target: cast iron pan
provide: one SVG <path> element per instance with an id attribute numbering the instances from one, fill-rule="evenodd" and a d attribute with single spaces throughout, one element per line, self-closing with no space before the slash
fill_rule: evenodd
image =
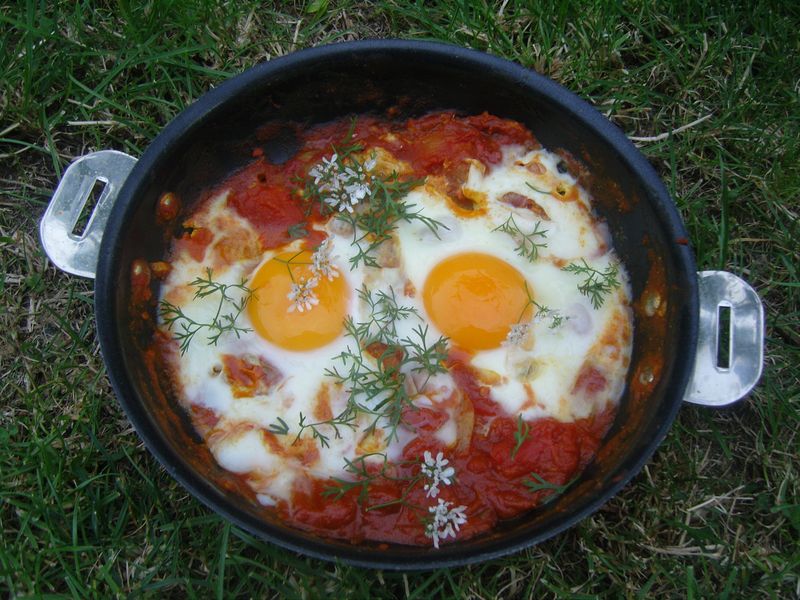
<path id="1" fill-rule="evenodd" d="M 171 122 L 147 149 L 126 180 L 105 229 L 97 268 L 96 311 L 102 351 L 115 392 L 142 439 L 171 475 L 214 510 L 250 532 L 279 545 L 315 557 L 365 566 L 395 569 L 426 569 L 464 564 L 506 555 L 551 537 L 595 511 L 637 473 L 663 439 L 678 410 L 693 367 L 698 327 L 698 295 L 696 267 L 679 214 L 655 172 L 623 134 L 589 105 L 545 77 L 512 63 L 478 52 L 436 43 L 397 41 L 370 41 L 335 45 L 302 51 L 255 67 L 213 89 Z M 547 149 L 564 151 L 588 167 L 591 176 L 583 181 L 594 194 L 598 212 L 608 221 L 616 249 L 630 275 L 634 295 L 635 335 L 632 361 L 618 417 L 595 461 L 566 493 L 545 506 L 498 526 L 492 533 L 435 549 L 381 544 L 333 541 L 302 533 L 277 521 L 212 460 L 153 369 L 141 358 L 147 335 L 129 316 L 131 262 L 136 259 L 159 260 L 165 256 L 166 242 L 155 222 L 155 204 L 162 193 L 173 190 L 190 205 L 204 189 L 250 161 L 252 148 L 260 145 L 272 162 L 284 162 L 294 151 L 292 135 L 278 130 L 265 137 L 256 133 L 265 122 L 287 120 L 313 124 L 348 115 L 369 113 L 401 119 L 443 108 L 474 115 L 485 111 L 524 123 Z M 658 296 L 662 315 L 648 316 L 644 304 Z"/>

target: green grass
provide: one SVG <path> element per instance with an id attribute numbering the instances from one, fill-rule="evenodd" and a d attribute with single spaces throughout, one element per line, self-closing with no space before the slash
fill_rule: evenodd
<path id="1" fill-rule="evenodd" d="M 0 324 L 4 333 L 0 354 L 0 590 L 13 597 L 60 595 L 79 597 L 468 597 L 787 598 L 800 596 L 800 379 L 800 221 L 800 11 L 790 2 L 590 2 L 551 1 L 520 3 L 357 1 L 276 4 L 172 1 L 166 2 L 0 2 Z M 597 513 L 561 536 L 517 555 L 469 567 L 413 575 L 363 570 L 299 557 L 251 537 L 204 508 L 171 479 L 145 450 L 120 410 L 105 377 L 94 332 L 91 283 L 59 273 L 43 258 L 36 225 L 66 164 L 94 149 L 114 148 L 138 155 L 173 116 L 212 86 L 255 63 L 313 44 L 366 37 L 403 37 L 445 40 L 498 54 L 539 70 L 590 101 L 631 136 L 658 139 L 638 143 L 665 180 L 685 219 L 702 268 L 730 270 L 747 278 L 761 293 L 767 309 L 767 357 L 762 383 L 748 399 L 726 411 L 684 406 L 669 435 L 645 470 Z M 678 133 L 663 135 L 708 115 L 706 119 Z"/>

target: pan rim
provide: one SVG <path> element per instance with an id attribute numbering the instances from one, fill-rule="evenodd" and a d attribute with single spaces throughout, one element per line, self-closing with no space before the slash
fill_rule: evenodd
<path id="1" fill-rule="evenodd" d="M 675 206 L 654 169 L 625 134 L 585 101 L 546 77 L 510 61 L 478 51 L 439 42 L 396 40 L 370 40 L 340 43 L 303 50 L 255 66 L 212 89 L 174 118 L 149 145 L 122 188 L 103 237 L 95 284 L 95 304 L 101 351 L 116 396 L 145 445 L 172 477 L 208 507 L 250 533 L 277 545 L 315 558 L 337 560 L 361 567 L 401 570 L 426 570 L 464 565 L 489 560 L 517 552 L 559 534 L 596 511 L 626 485 L 649 460 L 668 432 L 682 403 L 682 396 L 692 370 L 697 335 L 698 299 L 695 261 L 689 246 L 676 245 L 676 261 L 688 274 L 687 307 L 678 326 L 683 329 L 680 343 L 686 353 L 677 357 L 670 384 L 674 398 L 651 443 L 624 476 L 597 497 L 538 535 L 492 543 L 486 551 L 459 552 L 458 543 L 434 552 L 419 547 L 413 556 L 393 557 L 375 552 L 349 552 L 346 545 L 324 540 L 317 542 L 275 531 L 265 532 L 251 516 L 232 509 L 212 485 L 199 479 L 159 436 L 146 416 L 136 406 L 137 393 L 118 350 L 122 343 L 114 300 L 115 282 L 118 277 L 122 236 L 126 224 L 137 205 L 137 190 L 147 182 L 149 173 L 180 139 L 213 117 L 229 100 L 269 77 L 325 59 L 376 53 L 404 54 L 418 57 L 427 55 L 470 64 L 475 68 L 494 70 L 569 110 L 576 120 L 602 138 L 637 174 L 652 199 L 657 199 L 653 207 L 671 239 L 689 238 Z M 340 551 L 332 557 L 331 545 Z"/>

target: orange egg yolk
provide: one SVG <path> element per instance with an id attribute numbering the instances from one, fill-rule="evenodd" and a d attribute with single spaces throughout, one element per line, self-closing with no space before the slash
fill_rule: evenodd
<path id="1" fill-rule="evenodd" d="M 312 255 L 308 250 L 297 253 L 281 253 L 261 266 L 248 284 L 254 292 L 247 306 L 249 316 L 257 333 L 267 340 L 285 349 L 296 351 L 304 351 L 321 347 L 331 342 L 341 334 L 350 294 L 348 286 L 341 274 L 332 281 L 322 276 L 313 291 L 319 302 L 306 311 L 290 310 L 294 302 L 289 297 L 293 284 L 312 279 L 314 275 L 311 269 Z"/>
<path id="2" fill-rule="evenodd" d="M 530 312 L 526 281 L 519 271 L 504 261 L 490 255 L 479 253 L 464 253 L 444 259 L 431 270 L 425 282 L 423 290 L 424 305 L 431 319 L 443 334 L 450 338 L 453 343 L 467 350 L 483 350 L 498 347 L 504 341 L 511 327 Z"/>

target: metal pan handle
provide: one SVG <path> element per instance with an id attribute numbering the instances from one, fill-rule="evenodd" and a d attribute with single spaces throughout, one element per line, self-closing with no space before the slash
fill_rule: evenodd
<path id="1" fill-rule="evenodd" d="M 699 281 L 700 308 L 698 342 L 693 375 L 684 398 L 686 402 L 716 407 L 729 405 L 746 396 L 757 383 L 762 373 L 764 337 L 764 310 L 759 296 L 751 286 L 735 275 L 722 271 L 704 271 L 698 273 Z M 728 331 L 723 331 L 723 326 L 728 319 L 722 318 L 726 312 L 729 318 Z"/>
<path id="2" fill-rule="evenodd" d="M 40 235 L 42 244 L 47 255 L 56 267 L 66 272 L 88 278 L 95 278 L 100 245 L 107 220 L 122 185 L 136 162 L 134 157 L 118 151 L 105 150 L 89 154 L 74 161 L 66 170 L 40 222 Z M 98 182 L 105 185 L 83 231 L 76 234 L 76 226 L 84 208 Z"/>
<path id="3" fill-rule="evenodd" d="M 750 285 L 733 274 L 722 271 L 704 271 L 699 273 L 700 312 L 698 342 L 693 374 L 683 401 L 709 406 L 723 406 L 733 403 L 747 395 L 757 383 L 762 373 L 764 333 L 764 313 L 760 298 Z M 135 158 L 119 151 L 105 150 L 84 156 L 72 163 L 65 172 L 39 225 L 42 244 L 50 260 L 62 271 L 94 279 L 103 232 L 119 190 L 136 162 Z M 104 183 L 104 188 L 83 232 L 76 235 L 75 227 L 97 181 Z M 720 308 L 729 310 L 730 322 L 728 336 L 720 335 Z M 728 360 L 726 366 L 719 363 L 721 337 L 727 340 Z"/>

